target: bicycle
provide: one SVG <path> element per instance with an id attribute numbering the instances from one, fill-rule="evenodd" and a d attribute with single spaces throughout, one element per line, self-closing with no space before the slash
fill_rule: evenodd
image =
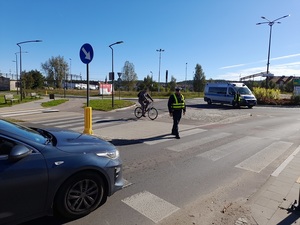
<path id="1" fill-rule="evenodd" d="M 157 118 L 158 114 L 158 113 L 157 109 L 153 106 L 153 102 L 151 101 L 148 106 L 145 112 L 146 115 L 146 112 L 148 116 L 151 120 L 155 120 Z M 139 119 L 143 116 L 143 111 L 141 106 L 137 106 L 134 111 L 135 116 Z"/>

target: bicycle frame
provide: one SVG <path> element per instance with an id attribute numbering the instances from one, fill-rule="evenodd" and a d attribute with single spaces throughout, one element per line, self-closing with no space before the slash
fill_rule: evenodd
<path id="1" fill-rule="evenodd" d="M 154 104 L 153 105 L 153 101 L 150 101 L 145 111 L 147 111 L 145 112 L 150 111 L 148 110 L 152 108 Z"/>

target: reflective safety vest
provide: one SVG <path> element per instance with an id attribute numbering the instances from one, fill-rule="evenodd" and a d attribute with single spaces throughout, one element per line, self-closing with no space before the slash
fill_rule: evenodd
<path id="1" fill-rule="evenodd" d="M 241 101 L 241 97 L 239 93 L 235 93 L 235 100 L 236 102 L 240 102 Z"/>
<path id="2" fill-rule="evenodd" d="M 173 94 L 175 101 L 175 103 L 172 103 L 171 108 L 174 109 L 184 109 L 185 107 L 184 97 L 181 93 L 181 101 L 179 104 L 177 97 L 175 93 Z"/>

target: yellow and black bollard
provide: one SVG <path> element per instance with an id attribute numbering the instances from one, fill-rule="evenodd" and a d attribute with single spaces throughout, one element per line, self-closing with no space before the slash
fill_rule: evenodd
<path id="1" fill-rule="evenodd" d="M 92 125 L 92 107 L 85 107 L 84 114 L 85 127 L 83 133 L 88 134 L 93 134 Z"/>

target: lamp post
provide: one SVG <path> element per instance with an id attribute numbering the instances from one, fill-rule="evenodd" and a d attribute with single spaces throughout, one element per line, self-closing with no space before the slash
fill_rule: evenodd
<path id="1" fill-rule="evenodd" d="M 159 67 L 158 82 L 158 92 L 160 92 L 160 75 L 161 61 L 161 52 L 165 52 L 164 51 L 163 49 L 159 49 L 155 51 L 159 52 Z"/>
<path id="2" fill-rule="evenodd" d="M 22 58 L 21 54 L 22 56 L 21 52 L 22 54 L 21 48 L 21 44 L 23 44 L 33 42 L 42 42 L 42 40 L 32 40 L 28 41 L 25 41 L 17 43 L 17 46 L 18 44 L 20 51 L 19 49 L 20 59 L 20 95 L 21 95 L 20 99 L 21 101 L 23 100 L 23 96 L 22 83 Z"/>
<path id="3" fill-rule="evenodd" d="M 112 52 L 112 72 L 111 76 L 113 77 L 111 77 L 112 83 L 112 108 L 114 108 L 114 65 L 113 54 L 113 50 L 112 46 L 114 45 L 123 43 L 123 41 L 120 41 L 116 42 L 108 46 L 111 48 Z"/>
<path id="4" fill-rule="evenodd" d="M 266 17 L 262 16 L 261 18 L 268 21 L 264 22 L 256 23 L 256 25 L 266 24 L 270 26 L 269 39 L 268 53 L 267 66 L 266 84 L 266 88 L 268 88 L 268 80 L 269 72 L 270 56 L 271 41 L 272 31 L 272 26 L 276 23 L 280 24 L 282 22 L 278 22 L 278 20 L 285 18 L 291 15 L 287 15 L 283 16 L 272 21 L 268 20 Z"/>
<path id="5" fill-rule="evenodd" d="M 14 62 L 16 62 L 16 69 L 17 83 L 17 96 L 19 93 L 19 84 L 18 69 L 18 63 L 17 54 L 19 54 L 19 52 L 17 52 L 15 53 L 16 59 Z M 25 52 L 21 52 L 24 53 L 28 53 L 26 50 Z"/>
<path id="6" fill-rule="evenodd" d="M 71 68 L 71 64 L 72 60 L 73 59 L 69 58 L 70 63 L 69 64 L 70 66 L 69 71 L 69 75 L 70 77 L 69 78 L 71 83 L 70 86 L 71 90 L 73 88 L 72 85 L 72 79 Z"/>
<path id="7" fill-rule="evenodd" d="M 189 63 L 186 63 L 185 74 L 185 91 L 187 91 L 187 64 Z"/>

